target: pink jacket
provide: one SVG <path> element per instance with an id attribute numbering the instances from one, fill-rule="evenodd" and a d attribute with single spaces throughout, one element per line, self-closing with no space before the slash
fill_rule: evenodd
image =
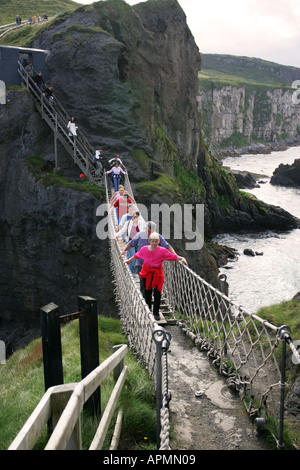
<path id="1" fill-rule="evenodd" d="M 179 256 L 171 253 L 165 248 L 159 246 L 154 250 L 150 251 L 148 248 L 149 245 L 142 247 L 139 252 L 135 253 L 134 257 L 138 259 L 143 259 L 149 269 L 161 267 L 160 266 L 164 260 L 172 261 L 176 261 L 177 257 Z"/>

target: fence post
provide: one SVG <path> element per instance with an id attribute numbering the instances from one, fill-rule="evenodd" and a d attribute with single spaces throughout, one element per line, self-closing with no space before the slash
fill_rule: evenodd
<path id="1" fill-rule="evenodd" d="M 279 425 L 279 429 L 278 448 L 281 449 L 284 447 L 283 438 L 284 416 L 284 406 L 285 392 L 285 388 L 286 382 L 285 384 L 286 361 L 286 341 L 289 345 L 291 341 L 290 329 L 287 325 L 282 325 L 278 330 L 278 336 L 282 343 L 281 366 L 280 390 L 280 408 Z"/>
<path id="2" fill-rule="evenodd" d="M 124 365 L 124 359 L 122 359 L 119 363 L 114 369 L 113 373 L 114 377 L 114 380 L 116 383 L 123 369 Z M 113 353 L 114 353 L 124 345 L 122 344 L 118 345 L 116 345 L 112 347 Z"/>
<path id="3" fill-rule="evenodd" d="M 52 386 L 63 384 L 63 370 L 62 359 L 61 336 L 59 313 L 59 307 L 53 303 L 50 303 L 40 309 L 40 313 L 42 336 L 43 359 L 44 367 L 44 371 L 45 391 Z"/>
<path id="4" fill-rule="evenodd" d="M 156 357 L 155 361 L 156 371 L 155 383 L 156 387 L 156 411 L 157 421 L 156 432 L 157 446 L 157 450 L 159 450 L 161 443 L 161 410 L 163 403 L 163 376 L 162 354 L 163 348 L 165 352 L 167 346 L 170 342 L 171 337 L 169 333 L 165 331 L 161 326 L 155 325 L 152 333 L 152 337 L 156 345 Z"/>
<path id="5" fill-rule="evenodd" d="M 160 444 L 161 421 L 160 420 L 160 412 L 162 404 L 162 362 L 161 364 L 162 358 L 162 343 L 158 341 L 156 343 L 156 406 L 157 424 L 156 428 L 157 430 L 157 434 L 156 438 L 157 442 L 157 450 L 159 450 Z"/>
<path id="6" fill-rule="evenodd" d="M 224 350 L 224 354 L 227 355 L 227 345 L 226 320 L 226 308 L 224 304 L 224 299 L 222 299 L 221 312 L 223 324 L 223 336 Z M 227 278 L 225 274 L 219 274 L 220 287 L 220 291 L 227 296 L 228 294 L 228 283 L 226 282 Z"/>
<path id="7" fill-rule="evenodd" d="M 99 366 L 99 349 L 98 326 L 97 301 L 91 297 L 85 296 L 78 296 L 78 311 L 84 311 L 84 315 L 80 315 L 79 319 L 80 333 L 81 368 L 82 379 Z M 89 409 L 96 414 L 101 414 L 100 386 L 93 394 L 86 403 L 84 407 Z"/>

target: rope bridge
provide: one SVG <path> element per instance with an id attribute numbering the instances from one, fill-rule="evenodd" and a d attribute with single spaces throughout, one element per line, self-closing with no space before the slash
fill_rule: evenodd
<path id="1" fill-rule="evenodd" d="M 199 349 L 207 354 L 222 375 L 226 377 L 228 387 L 238 393 L 245 404 L 250 417 L 256 420 L 257 427 L 264 426 L 269 417 L 276 423 L 277 435 L 273 434 L 279 448 L 283 447 L 283 432 L 285 377 L 286 345 L 287 343 L 296 363 L 300 364 L 300 356 L 291 339 L 290 329 L 286 326 L 277 327 L 232 302 L 223 292 L 226 281 L 226 275 L 220 275 L 221 291 L 215 288 L 186 266 L 180 263 L 165 262 L 164 267 L 165 279 L 164 294 L 170 309 L 180 315 L 179 324 L 185 333 L 192 339 Z M 115 211 L 111 211 L 112 216 L 109 220 L 109 229 L 112 272 L 115 280 L 115 295 L 119 306 L 120 318 L 131 348 L 136 354 L 152 376 L 157 358 L 156 342 L 164 344 L 160 361 L 162 366 L 161 421 L 161 448 L 169 449 L 169 424 L 168 405 L 169 399 L 166 352 L 171 338 L 167 331 L 158 325 L 141 294 L 139 287 L 126 264 L 120 257 L 122 249 L 119 239 L 114 239 L 116 222 Z M 133 195 L 127 173 L 125 179 L 125 189 Z M 106 180 L 107 205 L 109 205 L 109 193 Z"/>

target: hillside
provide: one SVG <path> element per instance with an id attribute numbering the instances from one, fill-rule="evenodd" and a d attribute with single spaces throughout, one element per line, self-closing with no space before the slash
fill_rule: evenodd
<path id="1" fill-rule="evenodd" d="M 14 23 L 17 13 L 24 21 L 28 20 L 29 16 L 34 15 L 40 15 L 42 16 L 45 12 L 48 16 L 52 16 L 66 11 L 70 12 L 79 7 L 81 4 L 68 0 L 26 0 L 26 2 L 22 0 L 15 0 L 12 2 L 9 0 L 1 0 L 0 21 L 0 25 Z"/>
<path id="2" fill-rule="evenodd" d="M 282 65 L 256 58 L 252 58 L 239 56 L 212 54 L 201 54 L 202 60 L 202 67 L 199 76 L 201 80 L 213 79 L 214 81 L 232 84 L 257 84 L 271 86 L 290 87 L 293 81 L 300 78 L 300 68 L 292 67 Z"/>

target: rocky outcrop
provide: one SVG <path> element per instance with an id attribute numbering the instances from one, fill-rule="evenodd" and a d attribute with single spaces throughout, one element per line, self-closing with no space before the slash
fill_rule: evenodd
<path id="1" fill-rule="evenodd" d="M 299 139 L 300 117 L 298 110 L 299 106 L 293 102 L 293 89 L 279 88 L 256 85 L 232 86 L 228 85 L 219 88 L 213 87 L 209 90 L 199 90 L 199 110 L 203 113 L 204 121 L 204 132 L 212 144 L 218 147 L 245 147 L 253 141 L 278 142 L 278 146 L 287 139 Z"/>
<path id="2" fill-rule="evenodd" d="M 0 270 L 0 314 L 1 340 L 5 341 L 7 354 L 22 346 L 34 337 L 40 336 L 39 312 L 41 307 L 51 302 L 58 304 L 62 314 L 77 311 L 77 296 L 82 295 L 90 295 L 98 300 L 99 312 L 105 315 L 114 315 L 116 311 L 112 290 L 106 287 L 111 281 L 108 241 L 97 239 L 96 232 L 97 219 L 96 209 L 100 201 L 90 194 L 54 186 L 44 187 L 43 182 L 34 180 L 24 159 L 37 153 L 48 155 L 53 145 L 53 137 L 34 108 L 29 95 L 25 90 L 9 91 L 7 95 L 7 105 L 1 107 L 0 123 L 1 141 L 0 180 L 0 199 L 1 203 L 0 228 L 1 243 L 0 252 L 1 259 Z"/>
<path id="3" fill-rule="evenodd" d="M 108 0 L 77 9 L 73 14 L 58 19 L 34 41 L 33 46 L 50 50 L 47 65 L 51 79 L 55 86 L 55 92 L 69 112 L 76 115 L 76 121 L 90 137 L 91 142 L 102 146 L 105 154 L 124 153 L 137 148 L 145 150 L 149 157 L 159 163 L 166 173 L 172 174 L 174 157 L 178 157 L 194 169 L 199 148 L 199 117 L 196 100 L 198 85 L 197 74 L 200 67 L 200 54 L 186 23 L 186 17 L 177 0 L 146 1 L 132 7 L 122 0 Z"/>
<path id="4" fill-rule="evenodd" d="M 184 13 L 176 0 L 153 0 L 139 4 L 133 9 L 121 0 L 109 0 L 80 8 L 71 14 L 60 17 L 48 26 L 34 42 L 32 46 L 50 49 L 47 64 L 56 95 L 93 143 L 102 146 L 106 157 L 115 152 L 123 154 L 132 181 L 135 177 L 138 160 L 135 156 L 139 150 L 147 164 L 143 172 L 139 168 L 139 179 L 145 179 L 135 194 L 139 203 L 177 203 L 180 195 L 180 203 L 201 203 L 205 205 L 205 238 L 217 233 L 250 230 L 289 229 L 296 226 L 296 220 L 284 211 L 262 203 L 239 192 L 232 175 L 224 170 L 208 151 L 202 138 L 200 117 L 197 102 L 199 52 L 187 26 Z M 8 92 L 6 105 L 0 108 L 0 133 L 1 141 L 0 182 L 2 261 L 0 269 L 2 309 L 0 313 L 1 331 L 14 332 L 16 344 L 20 344 L 21 337 L 33 324 L 37 328 L 40 307 L 53 301 L 67 313 L 77 309 L 77 295 L 91 295 L 98 300 L 101 314 L 112 315 L 116 312 L 111 284 L 108 244 L 96 238 L 96 208 L 99 202 L 94 196 L 56 186 L 46 186 L 32 177 L 24 161 L 29 156 L 38 155 L 51 160 L 53 153 L 53 135 L 34 108 L 27 91 L 23 89 Z M 193 270 L 217 287 L 217 264 L 206 247 L 196 253 L 185 253 Z M 58 154 L 59 166 L 70 176 L 79 169 L 60 147 Z M 154 162 L 156 170 L 150 183 L 147 165 Z M 182 246 L 179 242 L 173 246 L 182 255 Z M 181 184 L 185 186 L 188 196 L 181 194 Z M 182 168 L 171 178 L 180 163 Z"/>
<path id="5" fill-rule="evenodd" d="M 295 159 L 294 163 L 290 165 L 289 164 L 283 165 L 285 164 L 280 164 L 278 168 L 275 169 L 271 178 L 270 183 L 274 185 L 293 187 L 300 187 L 300 159 Z"/>

